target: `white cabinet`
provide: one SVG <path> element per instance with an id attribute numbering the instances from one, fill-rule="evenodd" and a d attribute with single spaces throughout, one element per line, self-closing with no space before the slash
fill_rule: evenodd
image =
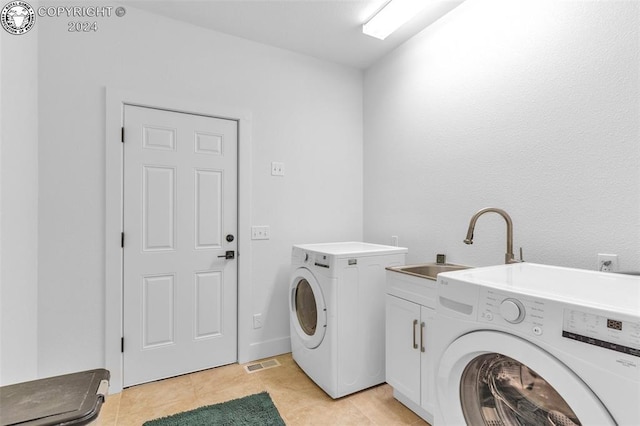
<path id="1" fill-rule="evenodd" d="M 401 289 L 408 284 L 425 286 L 425 294 L 430 294 L 435 288 L 435 281 L 408 276 L 400 273 L 387 271 L 386 319 L 386 382 L 394 388 L 394 397 L 427 421 L 433 423 L 433 410 L 435 394 L 435 389 L 433 373 L 433 362 L 429 342 L 435 311 L 434 306 L 425 306 L 415 301 L 425 302 L 431 298 L 419 297 L 407 297 L 411 294 Z"/>

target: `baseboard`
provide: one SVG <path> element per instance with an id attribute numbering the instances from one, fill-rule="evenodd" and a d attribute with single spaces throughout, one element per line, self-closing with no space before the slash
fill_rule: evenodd
<path id="1" fill-rule="evenodd" d="M 260 342 L 251 343 L 242 357 L 238 359 L 238 363 L 242 364 L 278 355 L 291 352 L 291 344 L 289 336 Z"/>

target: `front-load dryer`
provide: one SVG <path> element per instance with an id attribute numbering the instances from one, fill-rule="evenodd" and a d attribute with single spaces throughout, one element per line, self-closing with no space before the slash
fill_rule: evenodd
<path id="1" fill-rule="evenodd" d="M 435 361 L 434 381 L 436 394 L 435 426 L 450 425 L 550 425 L 574 426 L 579 425 L 640 425 L 640 278 L 616 274 L 522 263 L 439 274 L 437 282 L 438 291 L 432 347 Z"/>
<path id="2" fill-rule="evenodd" d="M 384 303 L 386 267 L 404 265 L 407 249 L 403 248 L 356 242 L 296 245 L 292 248 L 292 268 L 289 292 L 290 326 L 292 354 L 293 359 L 308 376 L 333 399 L 385 382 L 385 308 Z"/>

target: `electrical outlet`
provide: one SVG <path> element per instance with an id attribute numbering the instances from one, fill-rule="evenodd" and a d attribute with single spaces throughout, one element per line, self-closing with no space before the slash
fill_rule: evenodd
<path id="1" fill-rule="evenodd" d="M 618 271 L 618 254 L 598 254 L 598 258 L 597 267 L 598 271 L 607 272 L 614 272 Z"/>
<path id="2" fill-rule="evenodd" d="M 262 314 L 254 314 L 253 317 L 253 328 L 256 329 L 262 328 L 263 324 L 262 318 Z"/>
<path id="3" fill-rule="evenodd" d="M 397 247 L 398 247 L 399 241 L 398 236 L 391 236 L 391 245 Z"/>
<path id="4" fill-rule="evenodd" d="M 252 226 L 251 231 L 252 229 L 251 238 L 253 240 L 266 240 L 270 239 L 270 227 L 268 226 Z"/>
<path id="5" fill-rule="evenodd" d="M 272 162 L 271 165 L 271 175 L 274 176 L 283 176 L 285 175 L 284 168 L 284 163 L 280 162 Z"/>

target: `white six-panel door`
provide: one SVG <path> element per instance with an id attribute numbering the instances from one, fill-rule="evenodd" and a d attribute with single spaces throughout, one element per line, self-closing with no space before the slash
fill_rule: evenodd
<path id="1" fill-rule="evenodd" d="M 123 385 L 128 386 L 230 363 L 237 361 L 237 260 L 224 258 L 227 251 L 237 252 L 237 121 L 127 105 L 124 110 L 124 217 L 123 302 L 124 346 Z"/>

